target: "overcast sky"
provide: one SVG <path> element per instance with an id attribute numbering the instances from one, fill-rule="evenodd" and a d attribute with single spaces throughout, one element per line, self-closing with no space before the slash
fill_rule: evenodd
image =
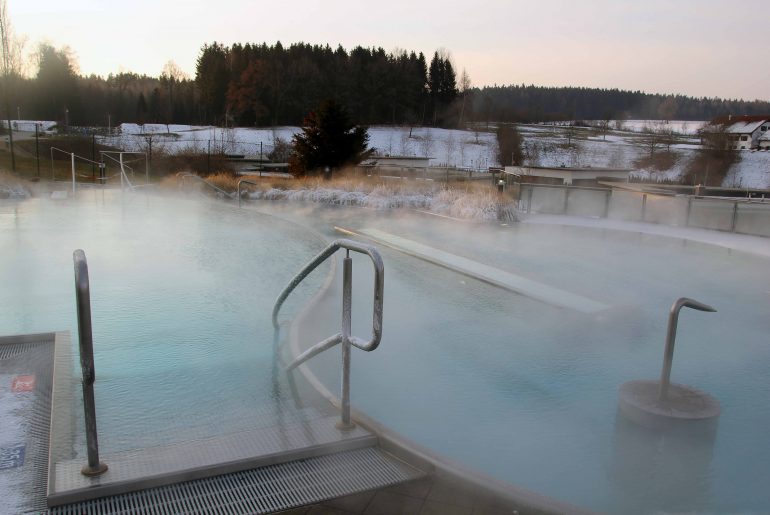
<path id="1" fill-rule="evenodd" d="M 768 3 L 764 0 L 506 0 L 478 0 L 459 2 L 431 0 L 386 0 L 382 1 L 300 0 L 266 2 L 254 0 L 178 0 L 7 0 L 11 21 L 16 33 L 26 35 L 31 45 L 44 39 L 57 46 L 70 45 L 78 59 L 81 73 L 105 75 L 123 70 L 158 76 L 167 60 L 173 60 L 193 77 L 196 58 L 203 43 L 263 42 L 341 44 L 348 50 L 357 45 L 380 46 L 389 51 L 398 48 L 425 52 L 428 59 L 438 47 L 449 50 L 459 71 L 465 67 L 475 86 L 519 84 L 558 86 L 613 87 L 650 92 L 770 100 L 770 71 L 766 50 Z"/>

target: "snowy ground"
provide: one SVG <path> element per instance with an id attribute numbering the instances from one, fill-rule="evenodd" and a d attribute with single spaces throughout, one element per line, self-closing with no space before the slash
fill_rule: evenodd
<path id="1" fill-rule="evenodd" d="M 770 189 L 770 151 L 740 151 L 741 160 L 731 167 L 723 182 L 724 187 L 744 188 Z"/>
<path id="2" fill-rule="evenodd" d="M 705 122 L 692 121 L 625 120 L 610 123 L 611 130 L 603 135 L 597 129 L 583 127 L 569 128 L 564 124 L 544 124 L 520 125 L 525 155 L 525 164 L 539 166 L 631 168 L 635 176 L 657 180 L 675 180 L 682 176 L 701 145 L 695 135 Z M 268 155 L 279 140 L 288 143 L 301 128 L 289 126 L 270 128 L 225 128 L 171 124 L 120 124 L 112 137 L 99 137 L 103 143 L 134 151 L 147 151 L 151 143 L 153 151 L 182 152 L 242 154 L 248 156 Z M 384 155 L 429 156 L 431 166 L 448 166 L 473 169 L 483 169 L 498 165 L 496 137 L 493 131 L 480 126 L 475 130 L 457 130 L 417 127 L 371 126 L 369 130 L 369 145 Z M 649 152 L 641 141 L 643 129 L 669 127 L 679 136 L 679 142 L 670 147 L 675 159 L 671 168 L 665 171 L 639 169 L 636 163 Z M 741 152 L 742 160 L 731 169 L 724 181 L 723 186 L 770 188 L 770 152 Z M 35 121 L 18 121 L 25 128 L 34 129 Z M 42 122 L 45 130 L 55 122 Z"/>

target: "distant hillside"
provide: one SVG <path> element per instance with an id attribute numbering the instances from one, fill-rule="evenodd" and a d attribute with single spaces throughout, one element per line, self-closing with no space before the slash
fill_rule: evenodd
<path id="1" fill-rule="evenodd" d="M 667 95 L 612 89 L 566 87 L 543 87 L 531 85 L 485 87 L 473 90 L 472 119 L 483 122 L 533 122 L 571 120 L 650 119 L 679 120 L 707 120 L 728 114 L 741 115 L 770 114 L 770 102 L 762 101 L 727 100 L 718 98 L 697 98 L 680 95 Z"/>

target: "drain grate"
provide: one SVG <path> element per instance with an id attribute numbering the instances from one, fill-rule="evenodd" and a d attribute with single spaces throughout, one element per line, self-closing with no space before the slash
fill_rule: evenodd
<path id="1" fill-rule="evenodd" d="M 12 358 L 22 354 L 26 352 L 30 352 L 40 348 L 51 344 L 51 341 L 40 341 L 42 342 L 28 343 L 13 343 L 0 345 L 0 360 L 4 360 Z"/>
<path id="2" fill-rule="evenodd" d="M 141 513 L 154 514 L 258 514 L 275 512 L 351 494 L 392 485 L 421 477 L 423 473 L 375 448 L 365 448 L 240 472 L 165 486 L 68 505 L 51 508 L 49 515 L 89 515 Z"/>

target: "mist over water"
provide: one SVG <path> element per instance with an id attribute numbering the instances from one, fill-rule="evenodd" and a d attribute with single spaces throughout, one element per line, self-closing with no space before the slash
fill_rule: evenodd
<path id="1" fill-rule="evenodd" d="M 764 401 L 770 391 L 770 382 L 763 371 L 770 363 L 766 335 L 770 325 L 766 306 L 770 282 L 762 273 L 767 259 L 713 246 L 636 233 L 558 226 L 468 224 L 419 214 L 392 215 L 370 210 L 313 207 L 302 213 L 320 227 L 336 225 L 355 230 L 370 226 L 608 304 L 609 310 L 592 316 L 557 308 L 503 290 L 380 246 L 386 266 L 385 315 L 382 345 L 374 353 L 353 352 L 352 404 L 417 442 L 458 461 L 516 484 L 579 506 L 612 513 L 645 513 L 674 510 L 718 512 L 761 511 L 770 499 L 755 479 L 770 474 L 770 456 L 758 427 L 770 422 L 770 411 Z M 716 306 L 719 313 L 681 312 L 672 380 L 705 390 L 718 398 L 723 408 L 716 433 L 704 440 L 689 436 L 658 434 L 617 420 L 617 390 L 626 380 L 659 378 L 669 306 L 679 296 L 689 296 Z M 365 337 L 371 329 L 371 271 L 366 259 L 354 259 L 354 334 Z M 308 344 L 339 330 L 339 290 L 335 289 L 306 329 Z M 332 391 L 338 392 L 339 352 L 329 351 L 310 364 Z M 270 211 L 290 211 L 279 205 L 268 205 Z"/>
<path id="2" fill-rule="evenodd" d="M 770 393 L 767 302 L 770 291 L 766 259 L 713 246 L 636 233 L 558 226 L 462 222 L 414 212 L 326 206 L 297 202 L 256 202 L 243 209 L 150 196 L 84 192 L 80 202 L 36 200 L 0 202 L 0 302 L 0 334 L 14 334 L 69 329 L 76 335 L 71 254 L 75 248 L 84 248 L 90 265 L 100 438 L 107 451 L 130 449 L 250 428 L 260 420 L 269 421 L 285 400 L 273 384 L 271 309 L 276 295 L 305 263 L 326 245 L 313 231 L 329 240 L 342 236 L 333 226 L 356 230 L 372 228 L 408 239 L 609 305 L 605 312 L 588 315 L 544 304 L 378 245 L 385 261 L 384 342 L 374 353 L 353 352 L 352 404 L 388 426 L 436 452 L 512 483 L 582 507 L 614 513 L 647 513 L 656 511 L 761 512 L 770 502 L 763 479 L 770 475 L 770 455 L 762 429 L 770 424 Z M 723 409 L 716 433 L 705 439 L 650 433 L 617 418 L 617 388 L 626 381 L 659 377 L 668 309 L 675 298 L 686 295 L 716 306 L 718 314 L 682 313 L 671 380 L 703 389 L 719 399 Z M 371 332 L 372 269 L 367 257 L 354 255 L 353 334 L 366 338 Z M 308 345 L 340 330 L 340 271 L 304 329 Z M 333 392 L 338 390 L 340 352 L 331 350 L 311 360 L 311 366 Z M 292 295 L 282 313 L 291 316 L 317 291 L 328 269 L 323 267 Z M 658 481 L 655 477 L 670 478 L 673 488 Z"/>

